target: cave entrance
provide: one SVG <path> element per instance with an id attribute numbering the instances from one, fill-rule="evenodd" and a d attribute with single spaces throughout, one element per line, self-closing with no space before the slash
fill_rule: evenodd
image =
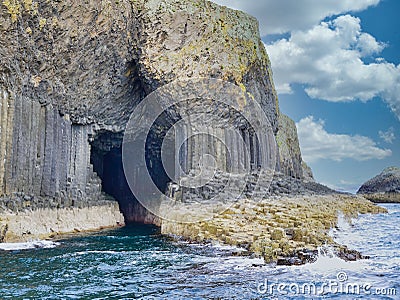
<path id="1" fill-rule="evenodd" d="M 115 198 L 119 202 L 120 209 L 124 216 L 126 223 L 145 223 L 158 224 L 156 217 L 146 210 L 137 200 L 130 189 L 125 176 L 122 159 L 122 149 L 123 133 L 114 133 L 106 131 L 97 134 L 91 143 L 91 148 L 90 159 L 94 170 L 101 179 L 102 183 L 102 191 L 107 194 Z M 160 165 L 160 157 L 156 153 L 149 152 L 148 159 L 148 164 L 152 166 L 149 171 L 157 186 L 161 190 L 166 191 L 168 184 L 170 180 Z M 153 143 L 160 142 L 155 140 Z"/>

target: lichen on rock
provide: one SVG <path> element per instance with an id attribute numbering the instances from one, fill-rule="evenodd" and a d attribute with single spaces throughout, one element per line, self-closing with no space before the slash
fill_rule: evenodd
<path id="1" fill-rule="evenodd" d="M 48 208 L 53 210 L 102 206 L 106 192 L 118 201 L 126 221 L 160 224 L 160 220 L 142 207 L 129 189 L 122 166 L 122 141 L 127 123 L 133 111 L 144 98 L 160 87 L 175 80 L 201 77 L 221 79 L 237 85 L 246 97 L 258 103 L 272 127 L 272 137 L 264 136 L 260 140 L 264 149 L 278 141 L 280 162 L 276 166 L 276 180 L 272 183 L 269 196 L 273 197 L 283 194 L 305 195 L 310 190 L 328 194 L 332 191 L 314 183 L 303 184 L 305 177 L 310 178 L 310 170 L 304 172 L 296 131 L 293 121 L 279 113 L 278 100 L 273 83 L 271 65 L 259 34 L 257 20 L 247 14 L 201 0 L 165 0 L 73 1 L 69 3 L 58 1 L 4 0 L 0 7 L 0 210 L 15 213 L 30 212 Z M 311 228 L 325 228 L 333 222 L 330 216 L 314 220 L 304 232 L 298 230 L 306 216 L 301 212 L 301 220 L 291 219 L 287 212 L 278 209 L 281 204 L 270 207 L 267 200 L 264 206 L 249 207 L 239 206 L 211 222 L 192 227 L 182 227 L 182 232 L 163 222 L 164 232 L 175 232 L 192 237 L 216 238 L 231 244 L 251 243 L 256 253 L 265 251 L 274 255 L 287 252 L 295 245 L 316 245 L 326 237 L 322 234 L 310 234 Z M 153 160 L 161 143 L 156 143 L 148 152 Z M 248 102 L 242 101 L 239 111 L 248 109 Z M 265 231 L 251 228 L 261 223 Z M 235 232 L 238 225 L 249 231 Z M 244 133 L 250 131 L 246 123 L 242 128 Z M 268 151 L 252 151 L 259 156 Z M 158 176 L 164 181 L 161 185 L 167 186 L 167 179 Z M 168 115 L 178 115 L 171 108 Z M 258 159 L 275 160 L 276 156 Z M 272 233 L 268 232 L 268 228 L 277 228 Z"/>
<path id="2" fill-rule="evenodd" d="M 68 198 L 74 200 L 99 197 L 104 177 L 101 161 L 111 152 L 120 148 L 125 126 L 135 106 L 147 95 L 159 87 L 178 78 L 209 77 L 224 79 L 238 85 L 261 105 L 276 133 L 278 110 L 277 97 L 273 84 L 270 63 L 258 31 L 258 21 L 245 13 L 219 6 L 211 2 L 198 0 L 182 1 L 177 0 L 159 1 L 92 1 L 67 3 L 55 1 L 6 0 L 0 6 L 0 54 L 2 58 L 0 65 L 1 118 L 2 122 L 0 177 L 0 194 L 5 197 L 17 191 L 40 197 Z M 125 211 L 137 212 L 140 208 L 130 207 Z"/>
<path id="3" fill-rule="evenodd" d="M 266 262 L 285 262 L 289 264 L 302 264 L 311 261 L 317 257 L 311 254 L 317 252 L 318 248 L 327 245 L 332 245 L 339 256 L 346 258 L 346 253 L 354 253 L 345 246 L 335 243 L 329 233 L 330 229 L 337 226 L 339 213 L 343 214 L 350 222 L 352 218 L 357 218 L 359 213 L 384 213 L 386 210 L 361 197 L 335 194 L 337 195 L 284 197 L 272 199 L 265 199 L 259 202 L 243 199 L 229 209 L 212 219 L 197 223 L 162 222 L 162 232 L 166 234 L 173 234 L 185 237 L 192 241 L 200 242 L 215 241 L 230 245 L 242 247 L 248 251 L 264 258 Z M 292 257 L 293 263 L 289 263 Z"/>

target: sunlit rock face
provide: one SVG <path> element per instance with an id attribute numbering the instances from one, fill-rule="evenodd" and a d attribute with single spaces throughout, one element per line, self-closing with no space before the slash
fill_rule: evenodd
<path id="1" fill-rule="evenodd" d="M 290 121 L 279 122 L 280 114 L 269 60 L 259 36 L 257 20 L 247 15 L 206 1 L 187 0 L 150 1 L 123 0 L 114 2 L 102 1 L 71 2 L 45 1 L 5 1 L 0 7 L 0 206 L 0 210 L 8 209 L 14 211 L 26 208 L 53 208 L 96 205 L 113 197 L 118 200 L 127 222 L 159 223 L 158 219 L 139 204 L 130 190 L 122 165 L 122 142 L 126 126 L 133 111 L 144 98 L 157 89 L 175 80 L 203 77 L 221 79 L 238 86 L 243 94 L 257 102 L 269 121 L 271 131 L 256 139 L 251 128 L 237 116 L 224 118 L 242 132 L 242 136 L 232 135 L 221 126 L 212 126 L 213 134 L 220 142 L 210 143 L 201 135 L 188 138 L 188 130 L 177 131 L 176 136 L 185 146 L 180 152 L 184 175 L 196 170 L 200 163 L 200 154 L 209 154 L 216 159 L 202 161 L 227 173 L 240 173 L 258 169 L 276 160 L 275 169 L 295 178 L 303 178 L 297 138 L 293 125 Z M 153 129 L 147 148 L 149 168 L 157 186 L 166 192 L 172 180 L 158 162 L 158 154 L 161 146 L 159 133 Z M 270 149 L 277 134 L 281 137 L 278 144 L 281 153 L 272 158 Z M 227 160 L 226 145 L 233 149 L 231 161 Z M 238 138 L 245 141 L 248 152 Z M 169 115 L 179 114 L 171 109 Z M 217 146 L 206 150 L 210 144 Z"/>

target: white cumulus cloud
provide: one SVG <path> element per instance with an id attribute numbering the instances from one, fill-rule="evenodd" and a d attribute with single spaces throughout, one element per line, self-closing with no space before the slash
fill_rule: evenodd
<path id="1" fill-rule="evenodd" d="M 391 127 L 386 131 L 379 131 L 379 137 L 385 141 L 387 143 L 388 143 L 392 144 L 396 138 L 395 134 L 394 129 L 395 128 Z"/>
<path id="2" fill-rule="evenodd" d="M 396 115 L 400 118 L 400 67 L 379 58 L 368 64 L 363 61 L 372 55 L 377 55 L 384 49 L 385 45 L 379 42 L 370 34 L 362 32 L 359 18 L 348 15 L 344 15 L 328 22 L 323 22 L 306 31 L 292 31 L 290 39 L 281 39 L 266 47 L 271 59 L 275 83 L 279 93 L 290 93 L 292 84 L 298 83 L 304 85 L 306 93 L 311 97 L 331 101 L 346 101 L 359 100 L 366 101 L 378 96 L 384 99 Z"/>
<path id="3" fill-rule="evenodd" d="M 296 124 L 298 132 L 299 140 L 302 153 L 304 160 L 308 163 L 313 163 L 322 160 L 327 159 L 340 162 L 344 159 L 353 159 L 359 161 L 364 161 L 374 159 L 383 159 L 392 155 L 392 150 L 379 148 L 375 142 L 368 137 L 357 135 L 351 135 L 328 133 L 324 127 L 324 122 L 320 120 L 316 121 L 312 115 L 301 120 Z"/>
<path id="4" fill-rule="evenodd" d="M 307 30 L 327 17 L 357 11 L 361 11 L 371 6 L 377 5 L 382 0 L 303 0 L 238 0 L 213 0 L 213 2 L 246 12 L 256 17 L 260 23 L 260 30 L 262 35 L 271 34 L 278 34 L 288 32 L 295 30 Z"/>

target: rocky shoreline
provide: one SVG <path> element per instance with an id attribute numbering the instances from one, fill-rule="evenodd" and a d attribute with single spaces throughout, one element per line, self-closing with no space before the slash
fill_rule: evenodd
<path id="1" fill-rule="evenodd" d="M 386 213 L 385 209 L 374 204 L 363 197 L 350 195 L 333 194 L 331 195 L 295 196 L 284 196 L 267 199 L 257 202 L 245 199 L 239 201 L 230 208 L 212 219 L 196 223 L 184 223 L 191 219 L 186 212 L 182 215 L 182 223 L 163 221 L 161 228 L 162 233 L 194 242 L 218 242 L 228 245 L 236 246 L 246 249 L 244 253 L 251 254 L 264 258 L 266 263 L 275 263 L 281 265 L 300 265 L 317 260 L 319 248 L 326 246 L 333 247 L 335 254 L 345 260 L 355 260 L 365 258 L 360 252 L 349 249 L 344 245 L 337 244 L 329 234 L 330 230 L 338 226 L 338 217 L 341 213 L 349 222 L 360 214 L 373 213 Z M 201 210 L 194 207 L 192 211 L 201 212 Z M 178 214 L 174 212 L 174 219 Z"/>
<path id="2" fill-rule="evenodd" d="M 0 212 L 0 242 L 23 242 L 46 239 L 52 239 L 65 234 L 82 232 L 97 231 L 102 229 L 118 227 L 124 225 L 124 218 L 119 209 L 117 201 L 107 201 L 105 200 L 98 204 L 91 206 L 49 208 L 38 208 L 34 209 L 26 208 L 19 211 L 14 211 L 8 210 Z"/>
<path id="3" fill-rule="evenodd" d="M 223 212 L 211 219 L 195 223 L 189 223 L 190 217 L 188 210 L 182 211 L 171 211 L 175 220 L 181 212 L 181 223 L 163 220 L 161 224 L 161 233 L 179 240 L 183 239 L 187 241 L 198 243 L 209 243 L 217 242 L 222 244 L 240 247 L 245 250 L 235 254 L 239 255 L 252 255 L 263 258 L 266 263 L 273 263 L 279 265 L 300 265 L 313 262 L 317 259 L 320 251 L 327 246 L 333 248 L 335 255 L 345 260 L 350 261 L 369 258 L 360 253 L 335 242 L 330 234 L 330 230 L 338 227 L 338 219 L 341 214 L 349 222 L 360 214 L 374 213 L 386 213 L 385 209 L 360 196 L 337 194 L 322 195 L 272 196 L 257 202 L 249 199 L 242 199 Z M 3 210 L 0 214 L 0 242 L 12 242 L 31 241 L 39 239 L 53 239 L 65 234 L 95 231 L 124 225 L 124 219 L 117 202 L 103 200 L 100 205 L 91 206 L 85 205 L 78 207 L 40 208 L 32 209 L 26 208 L 19 211 Z M 200 204 L 191 203 L 189 208 L 198 215 L 204 210 Z"/>
<path id="4" fill-rule="evenodd" d="M 400 193 L 396 192 L 388 193 L 390 192 L 386 193 L 379 193 L 367 194 L 363 194 L 362 196 L 371 201 L 375 203 L 400 203 Z"/>

